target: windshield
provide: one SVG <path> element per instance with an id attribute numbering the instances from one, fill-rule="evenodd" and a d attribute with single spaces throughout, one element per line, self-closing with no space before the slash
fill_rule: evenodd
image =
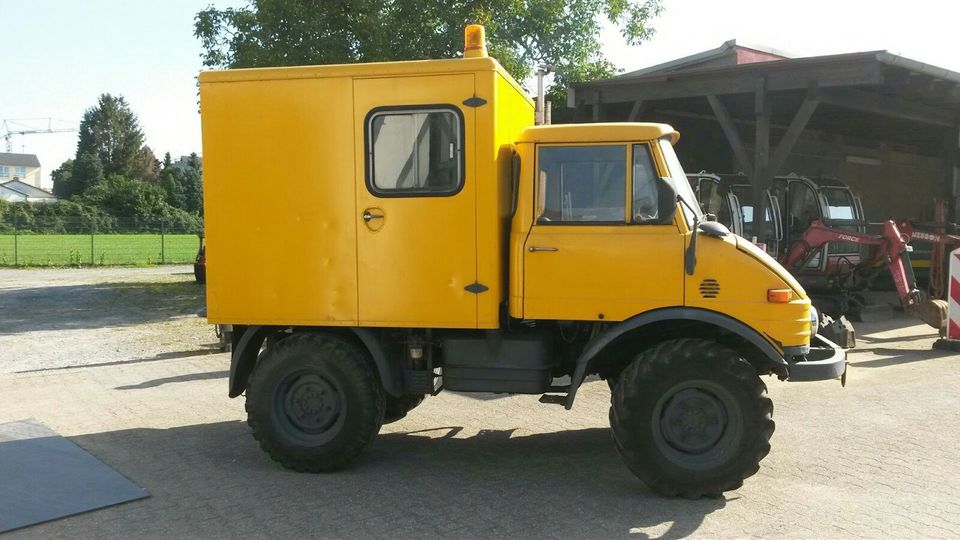
<path id="1" fill-rule="evenodd" d="M 856 217 L 853 198 L 849 191 L 841 188 L 824 187 L 820 189 L 827 199 L 829 219 L 854 220 Z"/>
<path id="2" fill-rule="evenodd" d="M 660 148 L 668 169 L 670 179 L 673 181 L 678 194 L 686 203 L 689 207 L 684 206 L 683 213 L 687 221 L 689 227 L 693 226 L 693 216 L 688 214 L 693 210 L 697 218 L 702 219 L 702 213 L 700 207 L 681 165 L 670 142 L 665 139 L 659 139 Z"/>

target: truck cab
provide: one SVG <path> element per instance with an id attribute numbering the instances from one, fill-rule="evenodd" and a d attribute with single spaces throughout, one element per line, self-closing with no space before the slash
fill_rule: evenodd
<path id="1" fill-rule="evenodd" d="M 817 315 L 800 284 L 773 259 L 718 223 L 706 221 L 673 148 L 680 135 L 665 124 L 534 125 L 534 102 L 495 60 L 486 56 L 482 27 L 469 27 L 462 59 L 205 72 L 200 77 L 204 148 L 208 320 L 233 327 L 229 396 L 245 393 L 249 424 L 267 454 L 287 467 L 320 473 L 343 468 L 357 457 L 383 424 L 400 420 L 426 397 L 445 391 L 537 394 L 542 402 L 572 408 L 578 390 L 590 374 L 606 380 L 612 392 L 611 424 L 616 444 L 630 470 L 661 494 L 690 496 L 715 495 L 738 486 L 769 450 L 772 407 L 760 375 L 795 381 L 837 379 L 846 371 L 844 351 L 816 336 Z M 263 196 L 263 181 L 277 178 L 276 159 L 283 156 L 282 182 Z"/>

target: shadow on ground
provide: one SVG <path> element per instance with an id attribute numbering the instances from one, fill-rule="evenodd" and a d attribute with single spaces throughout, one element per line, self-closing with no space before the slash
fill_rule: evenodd
<path id="1" fill-rule="evenodd" d="M 688 501 L 662 498 L 649 492 L 620 462 L 606 429 L 588 429 L 514 437 L 513 430 L 483 431 L 473 437 L 455 438 L 461 427 L 382 434 L 352 468 L 335 474 L 315 475 L 295 473 L 282 469 L 257 448 L 245 423 L 225 422 L 166 429 L 136 429 L 78 436 L 71 439 L 151 492 L 153 498 L 24 530 L 23 536 L 204 537 L 258 536 L 267 537 L 502 537 L 647 538 L 645 529 L 655 528 L 651 537 L 669 539 L 685 537 L 698 529 L 707 515 L 725 506 L 725 500 Z"/>
<path id="2" fill-rule="evenodd" d="M 160 321 L 183 316 L 194 315 L 204 306 L 204 288 L 191 281 L 154 283 L 144 282 L 120 283 L 102 283 L 82 285 L 58 286 L 5 290 L 0 293 L 0 334 L 15 334 L 30 331 L 128 326 Z"/>

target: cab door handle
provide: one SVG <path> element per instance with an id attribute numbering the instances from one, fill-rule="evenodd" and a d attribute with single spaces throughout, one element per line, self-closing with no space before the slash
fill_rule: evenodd
<path id="1" fill-rule="evenodd" d="M 385 216 L 382 214 L 377 214 L 373 213 L 369 210 L 365 210 L 362 217 L 365 222 L 369 222 L 375 219 L 381 219 Z"/>
<path id="2" fill-rule="evenodd" d="M 556 252 L 560 250 L 555 247 L 535 246 L 529 246 L 528 251 L 532 253 L 535 252 Z"/>

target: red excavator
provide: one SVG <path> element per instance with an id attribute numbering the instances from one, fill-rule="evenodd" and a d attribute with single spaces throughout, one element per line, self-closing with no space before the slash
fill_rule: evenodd
<path id="1" fill-rule="evenodd" d="M 786 268 L 796 274 L 802 273 L 804 268 L 809 267 L 811 260 L 820 255 L 822 246 L 833 243 L 846 243 L 869 247 L 866 255 L 856 260 L 840 260 L 838 266 L 830 273 L 834 282 L 830 283 L 831 289 L 847 292 L 862 290 L 868 286 L 873 274 L 884 267 L 889 270 L 899 299 L 905 311 L 944 333 L 947 319 L 947 304 L 943 299 L 932 298 L 926 293 L 918 289 L 909 256 L 911 235 L 905 234 L 894 221 L 884 221 L 882 234 L 878 236 L 848 230 L 831 228 L 819 219 L 815 219 L 801 238 L 792 245 L 781 261 Z M 863 306 L 840 306 L 840 311 L 851 311 Z M 848 295 L 846 301 L 854 303 L 858 301 L 855 295 Z"/>
<path id="2" fill-rule="evenodd" d="M 911 246 L 924 248 L 929 251 L 928 289 L 929 297 L 946 300 L 948 291 L 948 266 L 949 254 L 960 247 L 960 227 L 954 223 L 947 223 L 946 218 L 948 201 L 941 199 L 934 202 L 934 222 L 927 222 L 911 220 L 902 220 L 898 225 L 900 230 L 906 237 Z"/>

